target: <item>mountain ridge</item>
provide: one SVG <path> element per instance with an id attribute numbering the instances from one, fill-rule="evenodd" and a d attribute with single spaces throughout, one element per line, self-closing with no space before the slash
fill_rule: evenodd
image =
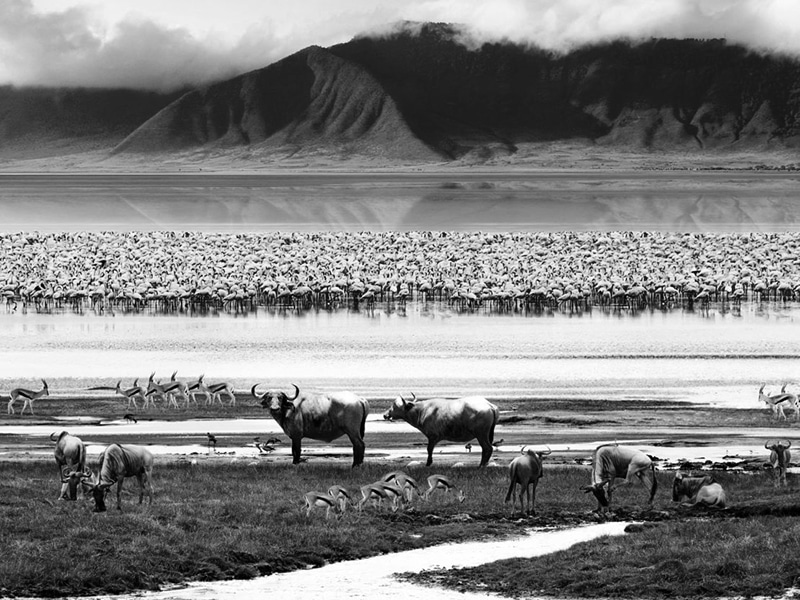
<path id="1" fill-rule="evenodd" d="M 26 151 L 25 139 L 59 150 L 88 139 L 86 131 L 95 131 L 91 148 L 104 147 L 115 156 L 173 155 L 190 152 L 231 153 L 253 148 L 258 161 L 277 161 L 290 156 L 346 158 L 359 155 L 378 160 L 427 163 L 447 161 L 486 162 L 530 153 L 530 149 L 553 143 L 651 153 L 667 152 L 710 153 L 733 150 L 795 152 L 800 145 L 800 61 L 792 57 L 758 54 L 720 40 L 652 40 L 635 44 L 619 41 L 582 47 L 563 54 L 502 42 L 471 46 L 460 42 L 458 27 L 446 24 L 406 24 L 381 36 L 364 36 L 327 48 L 311 46 L 265 67 L 220 82 L 171 95 L 142 92 L 64 91 L 86 101 L 65 119 L 80 125 L 79 131 L 63 122 L 31 117 L 31 109 L 6 88 L 0 89 L 0 156 Z"/>

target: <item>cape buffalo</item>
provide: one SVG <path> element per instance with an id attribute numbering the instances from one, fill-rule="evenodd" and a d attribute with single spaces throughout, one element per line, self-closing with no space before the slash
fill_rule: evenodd
<path id="1" fill-rule="evenodd" d="M 417 401 L 406 401 L 399 395 L 391 407 L 384 413 L 384 420 L 403 420 L 419 430 L 428 438 L 427 452 L 428 456 L 426 466 L 431 466 L 433 450 L 440 441 L 467 442 L 476 438 L 482 449 L 481 468 L 487 464 L 493 452 L 494 431 L 499 415 L 498 408 L 483 397 L 475 396 L 451 400 L 440 398 Z"/>
<path id="2" fill-rule="evenodd" d="M 319 441 L 330 442 L 346 434 L 353 445 L 353 468 L 363 463 L 365 449 L 364 438 L 366 417 L 369 413 L 369 402 L 351 392 L 319 393 L 301 393 L 298 387 L 294 384 L 295 392 L 293 397 L 287 396 L 283 391 L 269 390 L 260 395 L 256 391 L 257 384 L 251 388 L 251 394 L 261 402 L 261 406 L 266 408 L 292 442 L 293 464 L 299 464 L 301 455 L 301 440 L 306 437 Z"/>

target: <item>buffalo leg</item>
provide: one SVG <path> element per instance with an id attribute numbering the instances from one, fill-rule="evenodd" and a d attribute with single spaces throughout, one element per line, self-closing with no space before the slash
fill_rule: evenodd
<path id="1" fill-rule="evenodd" d="M 292 448 L 293 464 L 300 464 L 301 448 L 301 438 L 292 438 Z"/>
<path id="2" fill-rule="evenodd" d="M 363 463 L 365 451 L 365 446 L 364 441 L 353 436 L 349 436 L 353 447 L 353 467 L 359 466 Z"/>
<path id="3" fill-rule="evenodd" d="M 481 460 L 479 467 L 483 467 L 487 465 L 492 455 L 493 451 L 493 446 L 487 441 L 480 442 L 482 451 L 482 455 Z"/>
<path id="4" fill-rule="evenodd" d="M 437 442 L 436 440 L 429 439 L 427 447 L 427 459 L 426 466 L 432 466 L 432 459 L 433 451 Z"/>

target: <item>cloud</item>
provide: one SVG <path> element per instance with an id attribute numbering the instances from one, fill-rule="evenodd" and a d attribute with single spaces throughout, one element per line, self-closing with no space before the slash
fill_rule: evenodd
<path id="1" fill-rule="evenodd" d="M 642 39 L 653 37 L 725 38 L 758 49 L 800 54 L 800 2 L 793 0 L 409 0 L 405 2 L 349 0 L 296 0 L 292 4 L 225 0 L 239 21 L 227 23 L 216 12 L 205 31 L 165 25 L 158 21 L 158 16 L 125 16 L 115 23 L 106 23 L 96 8 L 81 4 L 55 12 L 38 11 L 31 0 L 1 0 L 0 5 L 0 82 L 22 85 L 131 87 L 166 91 L 187 85 L 203 84 L 267 65 L 310 44 L 328 46 L 367 31 L 386 33 L 386 24 L 402 20 L 461 23 L 471 43 L 504 40 L 564 51 L 578 45 L 617 38 Z M 242 28 L 241 15 L 246 13 L 248 26 Z"/>

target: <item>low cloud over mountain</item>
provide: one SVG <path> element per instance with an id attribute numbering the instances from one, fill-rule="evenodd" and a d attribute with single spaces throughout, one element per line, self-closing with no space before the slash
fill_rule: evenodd
<path id="1" fill-rule="evenodd" d="M 298 154 L 357 155 L 418 160 L 485 160 L 517 154 L 521 147 L 555 141 L 630 149 L 708 151 L 722 149 L 796 147 L 800 142 L 800 60 L 783 55 L 762 54 L 718 40 L 653 40 L 635 44 L 619 41 L 580 47 L 562 55 L 514 43 L 464 44 L 462 30 L 445 24 L 406 24 L 377 36 L 363 36 L 330 48 L 310 47 L 262 69 L 187 92 L 173 102 L 163 93 L 150 99 L 157 108 L 121 141 L 122 124 L 108 140 L 119 154 L 148 154 L 202 149 L 221 153 L 248 148 L 263 150 L 276 157 Z M 0 115 L 0 136 L 8 137 L 15 115 Z M 26 138 L 15 129 L 17 142 Z M 129 109 L 124 124 L 131 124 Z"/>

